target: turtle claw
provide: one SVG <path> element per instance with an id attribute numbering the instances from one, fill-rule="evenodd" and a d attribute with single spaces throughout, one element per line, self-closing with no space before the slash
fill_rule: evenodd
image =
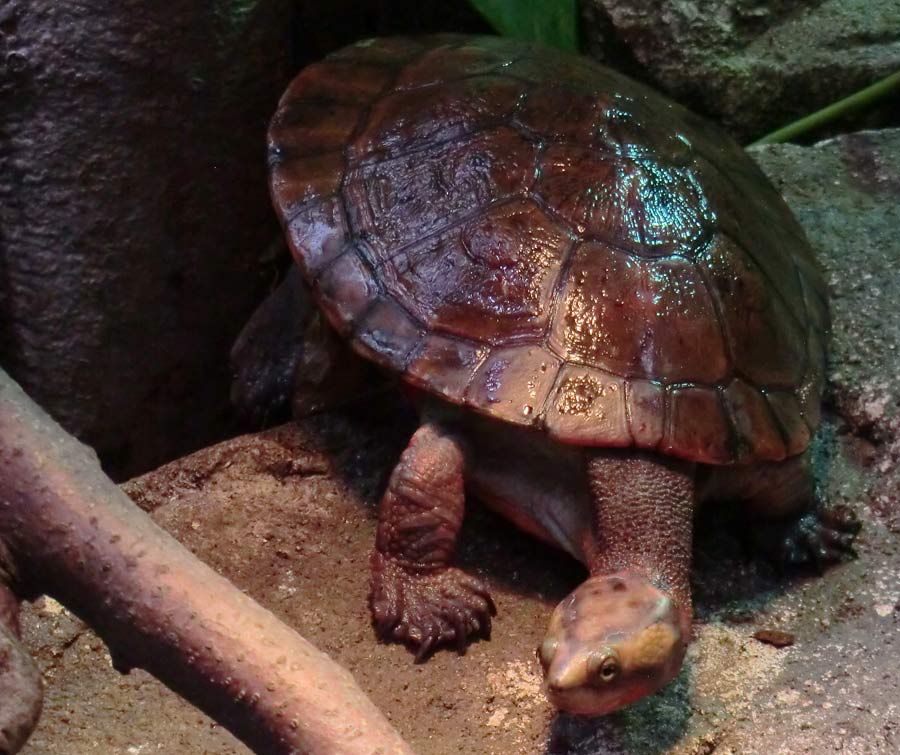
<path id="1" fill-rule="evenodd" d="M 373 620 L 377 633 L 383 640 L 403 642 L 415 650 L 415 663 L 424 662 L 439 646 L 454 645 L 461 654 L 471 639 L 480 636 L 489 639 L 491 627 L 491 617 L 496 614 L 496 608 L 485 586 L 477 579 L 454 567 L 443 567 L 434 571 L 420 572 L 405 568 L 394 559 L 387 557 L 376 551 L 372 559 L 372 586 L 370 600 Z"/>
<path id="2" fill-rule="evenodd" d="M 821 574 L 828 564 L 857 556 L 853 543 L 862 526 L 855 514 L 847 506 L 837 506 L 823 511 L 809 511 L 794 520 L 765 524 L 757 534 L 764 544 L 764 550 L 768 551 L 779 568 L 810 565 Z"/>
<path id="3" fill-rule="evenodd" d="M 432 627 L 425 638 L 418 647 L 415 656 L 414 662 L 418 664 L 424 662 L 429 656 L 438 641 L 438 636 L 433 627 Z"/>

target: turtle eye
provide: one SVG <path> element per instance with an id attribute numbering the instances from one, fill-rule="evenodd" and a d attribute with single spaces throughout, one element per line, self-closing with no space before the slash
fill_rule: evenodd
<path id="1" fill-rule="evenodd" d="M 588 662 L 588 672 L 590 677 L 601 682 L 606 683 L 611 682 L 617 678 L 621 670 L 618 658 L 615 653 L 599 653 L 592 655 Z"/>
<path id="2" fill-rule="evenodd" d="M 536 652 L 538 659 L 545 670 L 549 667 L 558 648 L 559 643 L 557 639 L 548 637 L 542 643 L 537 649 Z"/>

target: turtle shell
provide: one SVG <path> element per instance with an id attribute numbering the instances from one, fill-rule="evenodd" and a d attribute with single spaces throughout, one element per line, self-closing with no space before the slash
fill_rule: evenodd
<path id="1" fill-rule="evenodd" d="M 280 102 L 269 133 L 272 195 L 294 255 L 331 323 L 359 352 L 425 390 L 500 420 L 541 429 L 562 442 L 587 446 L 640 447 L 714 465 L 786 458 L 804 451 L 819 420 L 828 314 L 824 284 L 801 229 L 780 196 L 741 148 L 720 130 L 652 91 L 590 60 L 499 38 L 444 36 L 368 40 L 339 51 L 299 73 Z"/>

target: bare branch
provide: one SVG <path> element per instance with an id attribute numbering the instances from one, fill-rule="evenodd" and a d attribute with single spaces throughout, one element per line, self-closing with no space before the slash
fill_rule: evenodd
<path id="1" fill-rule="evenodd" d="M 355 683 L 350 674 L 197 559 L 148 518 L 102 472 L 93 452 L 70 437 L 0 370 L 0 532 L 27 591 L 49 593 L 81 617 L 107 642 L 117 668 L 142 667 L 221 723 L 258 753 L 334 755 L 413 755 L 409 748 Z"/>

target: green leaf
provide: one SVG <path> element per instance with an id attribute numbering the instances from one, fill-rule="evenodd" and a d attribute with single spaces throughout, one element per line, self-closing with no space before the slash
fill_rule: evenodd
<path id="1" fill-rule="evenodd" d="M 576 0 L 470 0 L 471 4 L 476 8 L 501 35 L 526 40 L 569 51 L 578 51 L 577 30 L 577 11 Z"/>
<path id="2" fill-rule="evenodd" d="M 753 146 L 784 142 L 828 124 L 850 113 L 870 107 L 874 103 L 885 98 L 896 90 L 900 90 L 900 70 L 875 83 L 818 111 L 806 116 L 760 138 L 747 146 Z"/>

